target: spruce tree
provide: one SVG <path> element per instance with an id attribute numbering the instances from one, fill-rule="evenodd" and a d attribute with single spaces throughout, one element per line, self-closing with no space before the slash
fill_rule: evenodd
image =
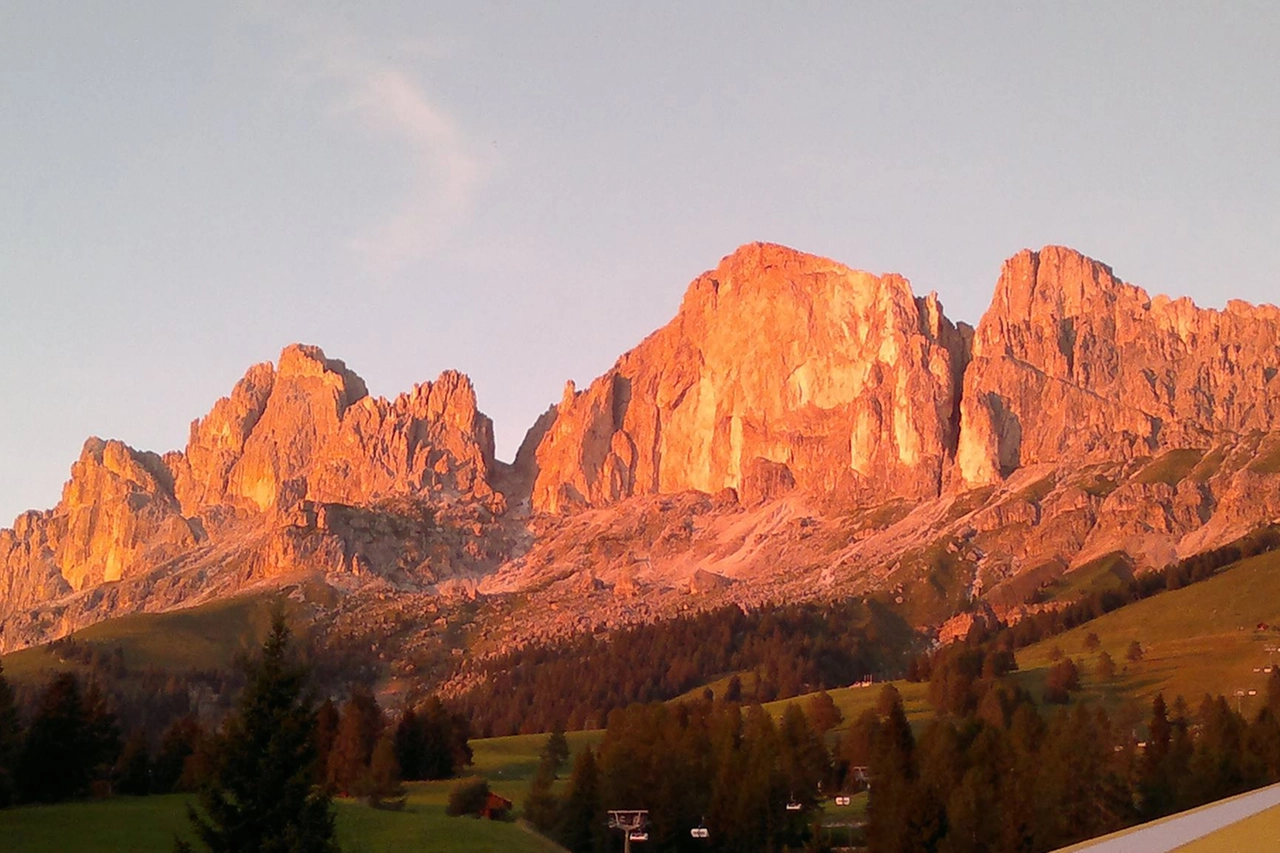
<path id="1" fill-rule="evenodd" d="M 604 833 L 605 814 L 601 796 L 599 771 L 594 752 L 588 746 L 576 759 L 569 781 L 567 792 L 561 807 L 557 834 L 560 842 L 573 853 L 593 853 L 604 849 L 606 841 Z"/>
<path id="2" fill-rule="evenodd" d="M 524 817 L 541 832 L 548 833 L 555 827 L 560 804 L 558 799 L 553 792 L 553 785 L 556 777 L 553 766 L 545 759 L 540 761 L 530 785 L 529 791 L 523 805 Z"/>
<path id="3" fill-rule="evenodd" d="M 369 768 L 373 752 L 383 729 L 384 722 L 381 710 L 372 694 L 366 690 L 356 690 L 342 711 L 337 731 L 328 759 L 328 780 L 333 790 L 344 795 L 359 794 L 358 789 Z"/>
<path id="4" fill-rule="evenodd" d="M 115 791 L 121 794 L 136 796 L 143 796 L 153 793 L 152 782 L 152 763 L 145 735 L 140 731 L 135 731 L 125 743 L 112 773 Z"/>
<path id="5" fill-rule="evenodd" d="M 390 733 L 386 733 L 379 739 L 371 758 L 368 777 L 364 785 L 364 792 L 371 807 L 397 810 L 402 809 L 406 801 L 406 789 L 402 783 L 401 770 L 397 759 L 394 741 Z"/>
<path id="6" fill-rule="evenodd" d="M 197 717 L 192 713 L 173 722 L 163 734 L 157 755 L 152 766 L 153 790 L 157 793 L 181 792 L 195 789 L 183 783 L 190 757 L 196 753 L 204 734 Z"/>
<path id="7" fill-rule="evenodd" d="M 571 754 L 563 726 L 557 725 L 553 731 L 548 737 L 541 754 L 541 761 L 549 763 L 552 767 L 553 773 L 557 774 L 567 761 Z"/>
<path id="8" fill-rule="evenodd" d="M 118 750 L 118 734 L 113 744 L 111 737 L 116 731 L 114 719 L 99 699 L 94 698 L 91 707 L 81 689 L 79 681 L 73 673 L 65 672 L 56 676 L 43 695 L 25 740 L 17 768 L 17 783 L 24 799 L 39 802 L 58 802 L 87 793 L 97 767 L 116 758 L 112 748 Z"/>
<path id="9" fill-rule="evenodd" d="M 13 778 L 18 752 L 20 733 L 15 699 L 13 691 L 4 676 L 2 663 L 0 663 L 0 809 L 7 806 L 14 800 L 15 788 Z"/>
<path id="10" fill-rule="evenodd" d="M 329 796 L 315 786 L 315 712 L 304 690 L 305 670 L 291 662 L 288 651 L 290 634 L 282 612 L 277 611 L 259 659 L 250 665 L 247 684 L 237 708 L 225 727 L 215 779 L 202 790 L 200 799 L 203 815 L 192 807 L 187 811 L 197 838 L 210 853 L 338 853 L 334 833 L 334 814 Z M 175 842 L 180 853 L 193 849 L 183 840 Z"/>

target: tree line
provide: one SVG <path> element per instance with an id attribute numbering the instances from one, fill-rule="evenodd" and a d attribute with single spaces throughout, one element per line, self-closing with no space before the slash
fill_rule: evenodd
<path id="1" fill-rule="evenodd" d="M 610 712 L 606 732 L 598 749 L 586 748 L 576 758 L 562 794 L 554 793 L 553 782 L 569 751 L 556 747 L 556 733 L 549 738 L 523 809 L 532 824 L 575 853 L 596 853 L 616 849 L 619 834 L 608 829 L 608 809 L 649 810 L 648 842 L 654 849 L 756 851 L 804 844 L 818 801 L 818 785 L 830 777 L 831 763 L 822 735 L 796 703 L 790 706 L 777 722 L 758 703 L 745 707 L 725 701 L 700 701 L 691 703 L 638 705 Z M 707 828 L 707 840 L 692 837 L 691 829 Z"/>
<path id="2" fill-rule="evenodd" d="M 196 712 L 184 713 L 158 734 L 149 734 L 143 726 L 126 732 L 112 698 L 92 678 L 86 683 L 74 672 L 58 672 L 32 699 L 25 711 L 0 667 L 0 807 L 21 803 L 51 803 L 92 795 L 142 795 L 202 791 L 224 772 L 234 753 L 240 717 L 229 713 L 215 724 L 204 722 Z M 305 723 L 314 757 L 308 771 L 312 783 L 330 794 L 363 797 L 379 805 L 396 804 L 402 795 L 400 781 L 447 778 L 471 762 L 469 723 L 434 698 L 393 716 L 386 714 L 369 691 L 357 688 L 341 707 L 329 699 L 316 704 L 308 682 L 299 703 L 306 708 Z M 253 681 L 247 681 L 242 696 L 252 693 Z"/>
<path id="3" fill-rule="evenodd" d="M 530 646 L 480 663 L 480 683 L 449 703 L 486 736 L 543 732 L 562 727 L 573 730 L 603 726 L 609 711 L 636 703 L 668 700 L 730 672 L 747 672 L 751 677 L 738 681 L 740 694 L 732 698 L 764 702 L 851 683 L 870 675 L 899 675 L 918 637 L 892 609 L 872 600 L 848 599 L 837 603 L 772 605 L 745 612 L 736 605 L 620 630 L 604 638 L 587 635 L 549 646 Z"/>

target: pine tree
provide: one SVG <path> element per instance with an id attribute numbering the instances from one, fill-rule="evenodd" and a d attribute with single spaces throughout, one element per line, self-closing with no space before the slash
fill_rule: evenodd
<path id="1" fill-rule="evenodd" d="M 328 795 L 314 785 L 316 719 L 310 699 L 304 694 L 305 670 L 289 661 L 290 634 L 282 612 L 277 611 L 259 659 L 250 665 L 248 683 L 231 718 L 226 723 L 216 779 L 202 790 L 200 800 L 204 815 L 190 807 L 188 813 L 196 835 L 210 853 L 337 853 L 333 809 Z M 179 853 L 193 849 L 180 839 L 175 845 Z"/>
<path id="2" fill-rule="evenodd" d="M 390 734 L 384 734 L 379 740 L 371 758 L 368 778 L 364 786 L 366 796 L 370 805 L 376 808 L 402 809 L 406 801 L 406 790 L 401 780 L 401 771 L 397 760 L 394 739 Z"/>
<path id="3" fill-rule="evenodd" d="M 2 662 L 0 662 L 0 809 L 7 806 L 14 800 L 15 790 L 14 777 L 20 739 L 20 732 L 14 693 L 4 676 Z"/>
<path id="4" fill-rule="evenodd" d="M 115 721 L 97 699 L 90 709 L 75 674 L 67 672 L 56 676 L 43 695 L 25 740 L 17 768 L 17 784 L 25 800 L 43 802 L 57 802 L 87 793 L 97 767 L 108 760 L 114 760 L 110 738 Z"/>
<path id="5" fill-rule="evenodd" d="M 887 708 L 886 717 L 876 738 L 870 761 L 871 785 L 868 801 L 868 840 L 873 849 L 887 851 L 905 851 L 911 849 L 911 828 L 916 774 L 915 743 L 898 692 L 890 685 L 885 685 L 878 702 L 878 710 Z"/>
<path id="6" fill-rule="evenodd" d="M 326 698 L 317 711 L 316 733 L 315 737 L 317 753 L 317 782 L 321 784 L 327 784 L 327 772 L 330 755 L 340 721 L 340 715 L 332 699 Z"/>
<path id="7" fill-rule="evenodd" d="M 356 690 L 343 708 L 328 762 L 328 780 L 333 790 L 344 795 L 357 794 L 359 785 L 367 773 L 372 755 L 383 727 L 382 713 L 373 695 L 366 690 Z"/>
<path id="8" fill-rule="evenodd" d="M 569 758 L 570 752 L 563 726 L 556 726 L 552 733 L 548 737 L 541 755 L 541 760 L 549 764 L 556 775 Z"/>
<path id="9" fill-rule="evenodd" d="M 1149 733 L 1142 759 L 1138 787 L 1141 804 L 1141 813 L 1145 819 L 1154 819 L 1172 811 L 1174 804 L 1174 785 L 1170 774 L 1169 759 L 1173 730 L 1168 717 L 1166 705 L 1162 694 L 1157 694 L 1152 704 L 1152 714 L 1149 725 Z"/>
<path id="10" fill-rule="evenodd" d="M 595 853 L 604 849 L 604 809 L 601 799 L 599 771 L 594 751 L 589 747 L 580 753 L 574 765 L 559 817 L 557 836 L 560 842 L 573 853 Z"/>
<path id="11" fill-rule="evenodd" d="M 125 795 L 144 796 L 152 793 L 152 764 L 145 735 L 140 731 L 135 731 L 126 742 L 113 771 L 114 787 L 117 792 Z"/>
<path id="12" fill-rule="evenodd" d="M 204 734 L 197 717 L 191 713 L 173 722 L 162 736 L 159 749 L 152 767 L 153 789 L 156 793 L 167 793 L 193 790 L 198 786 L 186 784 L 196 780 L 185 777 L 189 760 L 197 751 Z"/>
<path id="13" fill-rule="evenodd" d="M 396 754 L 403 778 L 410 780 L 421 780 L 425 778 L 426 751 L 427 747 L 424 729 L 421 721 L 412 708 L 406 708 L 397 724 L 394 736 Z"/>
<path id="14" fill-rule="evenodd" d="M 555 770 L 550 762 L 542 760 L 539 764 L 531 783 L 523 808 L 525 818 L 542 833 L 549 833 L 555 827 L 560 804 L 553 792 L 553 786 L 555 779 Z"/>
<path id="15" fill-rule="evenodd" d="M 805 710 L 814 729 L 823 734 L 829 732 L 843 721 L 843 714 L 827 691 L 822 690 L 810 699 Z"/>

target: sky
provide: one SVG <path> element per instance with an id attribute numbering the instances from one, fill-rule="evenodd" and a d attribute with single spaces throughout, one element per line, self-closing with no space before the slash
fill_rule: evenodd
<path id="1" fill-rule="evenodd" d="M 316 343 L 364 377 L 373 393 L 391 397 L 450 368 L 467 372 L 496 428 L 499 458 L 511 458 L 525 431 L 573 378 L 581 387 L 674 314 L 688 282 L 740 245 L 757 239 L 785 244 L 863 269 L 904 274 L 919 294 L 937 290 L 950 317 L 975 323 L 988 304 L 1002 261 L 1022 248 L 1064 243 L 1107 263 L 1127 282 L 1217 308 L 1230 298 L 1280 303 L 1280 75 L 1280 5 L 1268 2 L 926 3 L 343 3 L 5 0 L 0 9 L 0 526 L 25 509 L 53 507 L 85 438 L 93 434 L 157 452 L 184 447 L 191 421 L 205 414 L 253 363 L 275 359 L 290 341 Z"/>

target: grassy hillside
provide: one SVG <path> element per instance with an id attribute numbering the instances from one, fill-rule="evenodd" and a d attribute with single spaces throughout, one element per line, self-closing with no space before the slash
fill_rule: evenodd
<path id="1" fill-rule="evenodd" d="M 1247 714 L 1257 709 L 1267 676 L 1264 670 L 1274 656 L 1265 649 L 1280 644 L 1280 632 L 1257 629 L 1258 624 L 1280 625 L 1280 551 L 1245 560 L 1200 583 L 1142 600 L 1017 652 L 1020 681 L 1038 695 L 1055 647 L 1080 662 L 1084 675 L 1084 697 L 1113 703 L 1129 699 L 1147 706 L 1157 692 L 1163 692 L 1168 700 L 1181 694 L 1193 707 L 1205 693 L 1226 695 L 1234 700 L 1235 690 L 1259 690 L 1259 696 L 1241 698 L 1241 707 Z M 1121 670 L 1113 681 L 1101 682 L 1094 673 L 1098 655 L 1085 650 L 1085 638 L 1094 632 Z M 1125 660 L 1126 649 L 1135 639 L 1145 651 L 1139 663 Z"/>
<path id="2" fill-rule="evenodd" d="M 129 668 L 155 667 L 170 670 L 227 668 L 231 666 L 237 653 L 255 647 L 266 633 L 271 605 L 277 599 L 272 595 L 253 595 L 226 599 L 187 609 L 155 614 L 135 614 L 108 620 L 71 634 L 71 640 L 108 651 L 121 647 Z M 78 668 L 78 662 L 65 660 L 55 645 L 51 644 L 10 653 L 2 658 L 7 677 L 19 681 L 38 677 L 41 672 Z"/>
<path id="3" fill-rule="evenodd" d="M 1083 689 L 1072 696 L 1074 701 L 1102 702 L 1112 711 L 1125 706 L 1141 719 L 1158 691 L 1169 701 L 1182 694 L 1193 712 L 1205 693 L 1226 695 L 1248 715 L 1259 709 L 1272 657 L 1280 666 L 1280 653 L 1267 653 L 1267 647 L 1280 648 L 1280 619 L 1280 552 L 1271 552 L 1236 563 L 1205 581 L 1174 591 L 1160 593 L 1018 651 L 1019 670 L 1011 676 L 1039 700 L 1055 648 L 1079 662 Z M 875 706 L 881 686 L 828 690 L 844 716 L 843 729 L 864 710 Z M 917 725 L 935 713 L 927 698 L 927 685 L 895 680 L 909 718 Z M 1094 672 L 1102 650 L 1112 657 L 1118 669 L 1116 676 L 1103 682 Z M 790 702 L 806 703 L 809 695 L 771 702 L 765 707 L 778 718 Z M 1126 661 L 1126 650 L 1135 639 L 1144 651 L 1141 661 Z M 1084 642 L 1090 633 L 1097 633 L 1101 645 L 1095 653 L 1087 650 Z M 712 684 L 718 694 L 727 678 Z M 701 693 L 701 687 L 685 695 L 693 698 Z M 1097 574 L 1108 574 L 1112 568 L 1103 566 Z"/>

